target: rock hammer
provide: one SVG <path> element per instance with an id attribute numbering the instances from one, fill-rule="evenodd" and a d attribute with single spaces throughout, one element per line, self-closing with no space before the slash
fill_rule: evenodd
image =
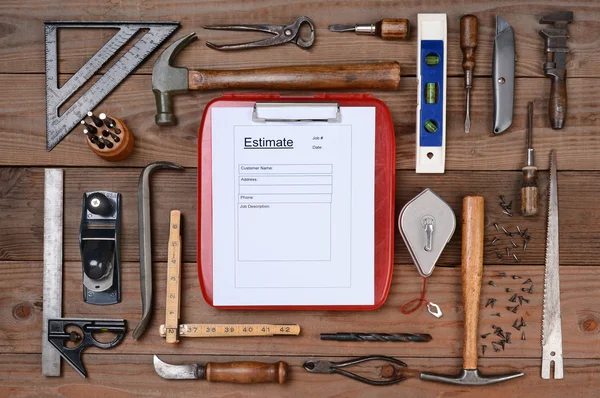
<path id="1" fill-rule="evenodd" d="M 481 286 L 483 269 L 484 233 L 484 198 L 480 196 L 467 196 L 463 200 L 462 243 L 462 264 L 461 268 L 464 312 L 464 331 L 463 368 L 457 376 L 426 373 L 421 373 L 420 378 L 422 380 L 462 385 L 485 385 L 498 383 L 519 377 L 525 373 L 518 373 L 490 376 L 482 376 L 478 370 L 478 355 L 477 344 Z"/>

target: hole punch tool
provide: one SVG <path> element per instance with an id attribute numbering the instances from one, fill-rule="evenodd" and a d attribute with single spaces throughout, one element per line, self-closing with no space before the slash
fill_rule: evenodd
<path id="1" fill-rule="evenodd" d="M 85 378 L 87 374 L 81 358 L 82 353 L 86 348 L 94 346 L 99 348 L 106 349 L 111 348 L 119 344 L 126 334 L 127 329 L 125 320 L 92 319 L 49 319 L 47 339 L 56 349 L 62 358 L 66 360 L 81 376 Z M 111 341 L 107 343 L 100 342 L 94 338 L 94 334 L 101 333 L 107 332 L 116 334 L 115 338 Z M 78 344 L 74 347 L 68 346 L 69 342 Z"/>
<path id="2" fill-rule="evenodd" d="M 107 191 L 84 192 L 79 240 L 83 272 L 83 299 L 87 304 L 104 305 L 115 304 L 121 301 L 119 254 L 120 208 L 121 194 Z"/>
<path id="3" fill-rule="evenodd" d="M 297 19 L 292 25 L 269 25 L 265 24 L 245 25 L 211 25 L 203 26 L 204 29 L 217 30 L 248 31 L 253 31 L 269 33 L 275 36 L 265 39 L 252 42 L 247 42 L 238 44 L 220 45 L 207 41 L 206 46 L 212 49 L 225 51 L 234 50 L 240 50 L 267 47 L 288 43 L 292 43 L 304 49 L 311 47 L 314 43 L 315 39 L 315 28 L 311 19 L 305 15 Z M 307 41 L 301 38 L 301 29 L 303 25 L 307 25 L 310 29 L 310 37 Z"/>
<path id="4" fill-rule="evenodd" d="M 404 367 L 409 366 L 405 363 L 392 357 L 384 356 L 366 356 L 342 362 L 334 362 L 323 360 L 308 360 L 303 364 L 303 368 L 310 373 L 322 373 L 327 374 L 336 373 L 367 384 L 375 386 L 384 386 L 398 383 L 406 379 L 405 377 L 401 376 L 388 380 L 373 380 L 347 371 L 342 368 L 370 361 L 382 361 Z"/>

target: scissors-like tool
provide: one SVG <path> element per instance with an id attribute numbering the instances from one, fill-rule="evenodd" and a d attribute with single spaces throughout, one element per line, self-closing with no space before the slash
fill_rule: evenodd
<path id="1" fill-rule="evenodd" d="M 391 363 L 399 366 L 406 367 L 407 364 L 394 358 L 386 356 L 369 356 L 349 360 L 344 362 L 332 362 L 324 360 L 309 360 L 305 362 L 303 366 L 306 371 L 313 373 L 323 373 L 327 374 L 336 373 L 364 383 L 377 386 L 382 386 L 394 384 L 405 380 L 406 378 L 402 376 L 387 380 L 375 380 L 366 378 L 342 369 L 341 368 L 369 361 L 382 361 Z"/>
<path id="2" fill-rule="evenodd" d="M 313 45 L 315 38 L 315 28 L 311 19 L 305 15 L 296 20 L 294 24 L 288 25 L 213 25 L 203 26 L 204 29 L 243 31 L 258 31 L 273 34 L 274 36 L 266 39 L 257 41 L 237 44 L 223 45 L 218 45 L 207 41 L 206 45 L 210 48 L 218 50 L 239 50 L 272 46 L 287 43 L 293 43 L 302 48 L 308 48 Z M 300 32 L 302 24 L 307 24 L 310 28 L 310 36 L 309 40 L 303 40 L 300 36 Z"/>

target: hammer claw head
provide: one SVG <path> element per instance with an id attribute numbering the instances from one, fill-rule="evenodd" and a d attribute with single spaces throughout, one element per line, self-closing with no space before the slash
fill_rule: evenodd
<path id="1" fill-rule="evenodd" d="M 188 70 L 185 68 L 172 66 L 171 63 L 181 50 L 182 50 L 191 42 L 197 38 L 195 33 L 192 32 L 173 43 L 159 55 L 154 65 L 152 76 L 152 86 L 155 97 L 157 108 L 157 112 L 155 120 L 158 125 L 174 125 L 177 121 L 173 114 L 172 95 L 176 94 L 188 92 Z"/>
<path id="2" fill-rule="evenodd" d="M 450 384 L 475 386 L 480 385 L 486 385 L 493 384 L 517 378 L 525 375 L 522 372 L 518 373 L 504 375 L 486 376 L 481 375 L 477 369 L 463 369 L 458 376 L 444 375 L 428 373 L 424 372 L 420 374 L 420 380 L 440 382 Z"/>

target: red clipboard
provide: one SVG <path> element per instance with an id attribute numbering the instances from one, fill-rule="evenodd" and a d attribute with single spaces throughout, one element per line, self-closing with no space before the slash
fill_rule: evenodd
<path id="1" fill-rule="evenodd" d="M 310 96 L 281 96 L 277 94 L 226 94 L 208 103 L 204 110 L 199 132 L 198 146 L 197 233 L 197 270 L 203 296 L 207 303 L 219 309 L 292 310 L 375 310 L 385 302 L 390 288 L 393 269 L 394 247 L 395 161 L 396 146 L 392 119 L 388 108 L 383 102 L 367 94 L 339 94 L 335 95 L 321 94 Z M 256 102 L 291 102 L 306 103 L 335 102 L 344 107 L 374 107 L 376 111 L 375 164 L 375 227 L 374 231 L 375 241 L 375 257 L 374 261 L 375 273 L 374 305 L 351 305 L 341 306 L 337 305 L 261 306 L 214 306 L 213 301 L 213 248 L 212 225 L 213 220 L 212 201 L 212 131 L 211 110 L 216 107 L 252 107 Z"/>

